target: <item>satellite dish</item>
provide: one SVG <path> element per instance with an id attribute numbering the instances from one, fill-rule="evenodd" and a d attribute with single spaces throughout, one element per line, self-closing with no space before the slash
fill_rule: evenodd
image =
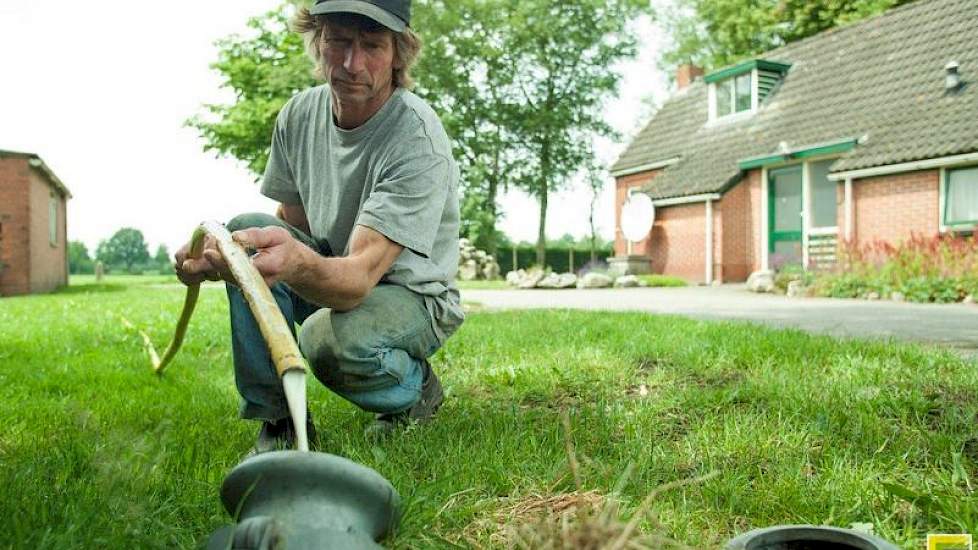
<path id="1" fill-rule="evenodd" d="M 646 238 L 651 230 L 655 219 L 655 208 L 650 197 L 643 193 L 634 193 L 629 196 L 622 208 L 621 229 L 627 239 L 634 242 L 640 241 Z"/>

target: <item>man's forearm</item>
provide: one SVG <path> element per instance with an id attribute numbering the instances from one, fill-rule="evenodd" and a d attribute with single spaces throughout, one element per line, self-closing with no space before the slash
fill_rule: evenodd
<path id="1" fill-rule="evenodd" d="M 303 251 L 295 270 L 286 282 L 292 290 L 309 302 L 340 311 L 348 311 L 358 306 L 369 293 L 373 286 L 364 272 L 356 265 L 357 261 L 349 257 L 323 257 L 304 246 Z"/>

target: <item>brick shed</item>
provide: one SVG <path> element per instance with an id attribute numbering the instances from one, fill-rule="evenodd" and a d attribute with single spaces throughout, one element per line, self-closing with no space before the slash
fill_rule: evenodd
<path id="1" fill-rule="evenodd" d="M 858 23 L 831 30 L 710 73 L 687 65 L 679 68 L 677 89 L 611 168 L 617 184 L 615 260 L 636 270 L 675 275 L 700 283 L 743 281 L 753 271 L 794 264 L 806 267 L 832 265 L 840 243 L 898 242 L 912 236 L 971 231 L 978 222 L 978 54 L 973 37 L 978 33 L 978 2 L 971 0 L 919 0 Z M 620 229 L 622 205 L 630 194 L 648 193 L 656 208 L 655 224 L 643 241 L 627 243 Z"/>
<path id="2" fill-rule="evenodd" d="M 66 202 L 71 196 L 69 190 L 37 155 L 0 150 L 0 297 L 52 291 L 67 284 L 68 280 L 66 213 Z"/>

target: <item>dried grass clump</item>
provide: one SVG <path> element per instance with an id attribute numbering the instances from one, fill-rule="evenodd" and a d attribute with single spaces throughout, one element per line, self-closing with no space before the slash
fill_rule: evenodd
<path id="1" fill-rule="evenodd" d="M 628 549 L 645 550 L 675 548 L 684 550 L 689 547 L 658 532 L 642 533 L 636 527 L 642 516 L 638 513 L 627 523 L 620 520 L 619 504 L 613 499 L 603 499 L 605 504 L 588 503 L 557 513 L 542 514 L 531 520 L 508 528 L 506 544 L 510 547 L 538 550 L 619 550 Z"/>
<path id="2" fill-rule="evenodd" d="M 574 492 L 545 495 L 533 494 L 520 497 L 507 497 L 491 516 L 472 523 L 463 531 L 463 538 L 474 547 L 480 547 L 479 536 L 489 532 L 489 546 L 539 550 L 578 550 L 673 549 L 692 550 L 692 548 L 663 534 L 666 530 L 651 510 L 651 506 L 661 494 L 679 487 L 703 482 L 716 476 L 716 472 L 696 478 L 675 481 L 658 487 L 649 493 L 630 518 L 623 518 L 618 499 L 592 491 L 583 491 L 579 466 L 571 437 L 569 417 L 564 409 L 562 416 L 569 467 L 578 489 Z M 631 467 L 623 473 L 614 494 L 626 483 L 631 473 Z M 653 528 L 647 532 L 639 531 L 638 526 L 645 519 Z"/>

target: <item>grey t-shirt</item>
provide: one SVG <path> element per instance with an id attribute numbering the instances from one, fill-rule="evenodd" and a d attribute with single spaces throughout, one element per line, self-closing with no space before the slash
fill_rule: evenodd
<path id="1" fill-rule="evenodd" d="M 336 255 L 348 255 L 350 235 L 356 224 L 372 228 L 405 248 L 381 281 L 401 285 L 423 296 L 437 335 L 443 342 L 464 320 L 454 280 L 458 264 L 459 205 L 457 191 L 459 172 L 451 154 L 451 144 L 435 112 L 412 92 L 398 87 L 382 108 L 364 124 L 352 130 L 343 130 L 334 124 L 328 85 L 322 85 L 299 93 L 288 102 L 278 116 L 261 193 L 285 204 L 303 204 L 313 238 L 326 240 Z"/>

